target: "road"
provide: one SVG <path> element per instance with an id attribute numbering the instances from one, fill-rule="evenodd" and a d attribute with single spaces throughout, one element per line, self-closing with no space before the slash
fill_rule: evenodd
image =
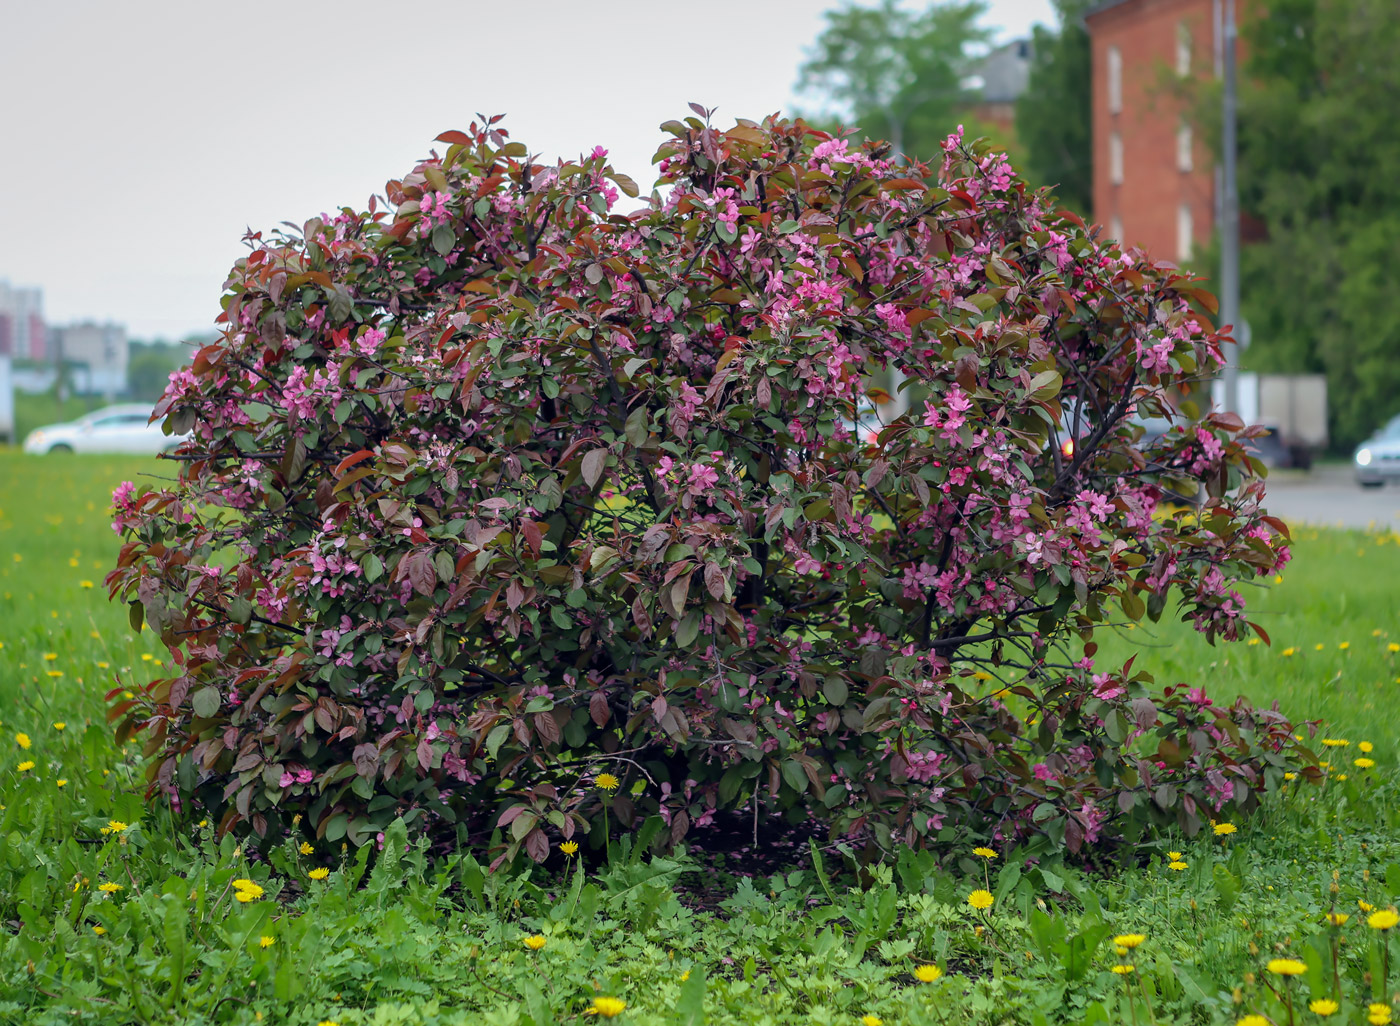
<path id="1" fill-rule="evenodd" d="M 1355 483 L 1350 467 L 1327 466 L 1316 468 L 1307 473 L 1275 470 L 1268 477 L 1266 506 L 1271 513 L 1291 522 L 1304 522 L 1328 526 L 1385 529 L 1400 532 L 1400 485 L 1391 484 L 1379 489 L 1364 489 Z"/>

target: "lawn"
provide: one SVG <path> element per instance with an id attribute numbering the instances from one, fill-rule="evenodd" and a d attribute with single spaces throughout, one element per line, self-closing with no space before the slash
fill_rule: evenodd
<path id="1" fill-rule="evenodd" d="M 1252 613 L 1274 644 L 1209 646 L 1187 626 L 1165 622 L 1100 633 L 1099 664 L 1119 663 L 1134 651 L 1161 684 L 1186 679 L 1226 702 L 1238 692 L 1323 724 L 1329 770 L 1325 785 L 1288 792 L 1232 833 L 1161 841 L 1091 863 L 1028 862 L 1015 852 L 923 854 L 855 876 L 836 845 L 773 875 L 746 876 L 743 856 L 640 858 L 624 843 L 608 859 L 582 852 L 538 868 L 489 874 L 468 854 L 434 862 L 393 829 L 380 849 L 301 851 L 288 844 L 259 859 L 200 824 L 145 805 L 137 745 L 115 750 L 103 713 L 103 692 L 156 676 L 166 655 L 149 633 L 132 634 L 123 608 L 108 605 L 102 580 L 118 549 L 104 511 L 113 485 L 144 473 L 169 474 L 158 461 L 95 457 L 29 458 L 0 452 L 0 983 L 0 1023 L 535 1024 L 613 1019 L 620 1023 L 1234 1023 L 1257 1013 L 1276 1023 L 1369 1022 L 1389 1017 L 1367 1007 L 1396 991 L 1399 930 L 1372 928 L 1366 920 L 1400 898 L 1400 819 L 1394 769 L 1400 726 L 1400 550 L 1396 536 L 1298 529 L 1293 563 L 1250 595 Z M 994 896 L 985 912 L 966 902 L 974 888 Z"/>

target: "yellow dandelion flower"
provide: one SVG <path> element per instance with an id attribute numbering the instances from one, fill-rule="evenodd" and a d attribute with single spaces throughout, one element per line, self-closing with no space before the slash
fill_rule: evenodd
<path id="1" fill-rule="evenodd" d="M 1374 760 L 1366 757 L 1359 757 L 1353 761 L 1353 764 L 1359 768 L 1365 769 L 1369 769 L 1375 766 Z"/>
<path id="2" fill-rule="evenodd" d="M 1326 915 L 1326 919 L 1329 925 L 1336 927 L 1342 926 L 1349 920 L 1350 916 L 1345 913 L 1330 912 Z"/>
<path id="3" fill-rule="evenodd" d="M 1291 781 L 1295 780 L 1297 776 L 1296 772 L 1290 772 L 1285 772 L 1284 777 L 1284 781 Z"/>
<path id="4" fill-rule="evenodd" d="M 973 854 L 989 860 L 998 857 L 998 853 L 990 848 L 982 847 L 973 848 Z"/>
<path id="5" fill-rule="evenodd" d="M 1216 836 L 1222 836 L 1231 834 L 1237 831 L 1237 827 L 1233 824 L 1229 823 L 1217 823 L 1213 825 L 1213 831 Z"/>
<path id="6" fill-rule="evenodd" d="M 57 731 L 61 731 L 65 730 L 66 726 L 66 722 L 62 721 L 57 721 L 52 723 L 52 727 Z"/>
<path id="7" fill-rule="evenodd" d="M 129 829 L 129 825 L 122 821 L 113 819 L 108 822 L 107 829 L 112 833 L 122 833 Z"/>
<path id="8" fill-rule="evenodd" d="M 531 950 L 536 951 L 540 950 L 547 944 L 547 939 L 542 935 L 538 934 L 524 937 L 522 943 Z"/>
<path id="9" fill-rule="evenodd" d="M 577 853 L 579 847 L 577 842 L 573 841 L 566 841 L 559 845 L 560 851 L 567 856 L 572 856 Z"/>
<path id="10" fill-rule="evenodd" d="M 332 1020 L 322 1020 L 316 1026 L 340 1026 L 339 1022 Z"/>
<path id="11" fill-rule="evenodd" d="M 92 931 L 95 935 L 100 936 L 104 935 L 107 932 L 105 928 L 101 926 L 93 926 Z"/>
<path id="12" fill-rule="evenodd" d="M 260 948 L 265 949 L 271 947 L 275 942 L 275 938 L 267 935 L 261 935 L 259 939 L 259 944 Z"/>
<path id="13" fill-rule="evenodd" d="M 1179 860 L 1174 860 L 1168 864 L 1168 869 L 1175 871 L 1182 871 L 1189 867 L 1187 862 Z"/>
<path id="14" fill-rule="evenodd" d="M 1348 780 L 1348 775 L 1344 773 L 1337 775 L 1336 779 L 1340 782 Z"/>
<path id="15" fill-rule="evenodd" d="M 26 760 L 18 764 L 16 768 L 18 772 L 23 773 L 27 772 L 33 769 L 36 765 L 33 760 Z"/>
<path id="16" fill-rule="evenodd" d="M 1368 1022 L 1374 1026 L 1387 1026 L 1391 1021 L 1391 1009 L 1388 1004 L 1378 1003 L 1373 1003 L 1368 1006 Z"/>
<path id="17" fill-rule="evenodd" d="M 307 876 L 311 879 L 318 881 L 326 879 L 329 874 L 329 870 L 323 867 L 319 867 L 310 871 Z"/>
<path id="18" fill-rule="evenodd" d="M 1400 921 L 1400 915 L 1394 908 L 1374 912 L 1368 918 L 1367 923 L 1372 929 L 1387 931 L 1395 927 Z"/>
<path id="19" fill-rule="evenodd" d="M 1324 643 L 1317 643 L 1314 647 L 1315 651 L 1322 651 L 1326 648 Z"/>
<path id="20" fill-rule="evenodd" d="M 94 582 L 90 580 L 84 580 L 80 581 L 80 587 L 86 590 L 94 588 Z"/>
<path id="21" fill-rule="evenodd" d="M 235 890 L 235 898 L 242 903 L 247 903 L 261 898 L 265 893 L 262 887 L 249 879 L 237 879 L 231 882 Z"/>
<path id="22" fill-rule="evenodd" d="M 1236 1021 L 1236 1026 L 1273 1026 L 1265 1016 L 1256 1014 L 1249 1014 Z"/>
<path id="23" fill-rule="evenodd" d="M 917 966 L 912 974 L 919 982 L 930 983 L 935 981 L 941 977 L 943 971 L 936 965 L 927 964 Z"/>
<path id="24" fill-rule="evenodd" d="M 103 661 L 97 663 L 98 669 L 109 669 L 111 665 L 107 662 Z"/>
<path id="25" fill-rule="evenodd" d="M 1145 940 L 1147 936 L 1140 934 L 1124 934 L 1115 937 L 1113 943 L 1117 946 L 1130 949 L 1140 946 Z"/>
<path id="26" fill-rule="evenodd" d="M 1287 647 L 1282 650 L 1281 655 L 1285 657 L 1291 657 L 1296 654 L 1297 649 L 1293 647 Z"/>
<path id="27" fill-rule="evenodd" d="M 607 772 L 598 774 L 596 778 L 595 783 L 598 788 L 606 792 L 610 792 L 617 789 L 620 785 L 620 780 L 614 775 Z"/>
<path id="28" fill-rule="evenodd" d="M 680 975 L 679 980 L 681 982 L 686 982 L 690 977 L 691 972 L 688 968 Z"/>
<path id="29" fill-rule="evenodd" d="M 43 657 L 44 661 L 49 662 L 56 661 L 58 657 L 57 653 L 44 653 Z"/>
<path id="30" fill-rule="evenodd" d="M 143 653 L 141 656 L 141 660 L 145 662 L 149 662 L 153 660 L 154 656 L 149 653 Z"/>
<path id="31" fill-rule="evenodd" d="M 99 885 L 98 889 L 103 892 L 109 894 L 117 892 L 123 889 L 122 885 L 112 882 L 104 882 Z"/>
<path id="32" fill-rule="evenodd" d="M 1255 636 L 1249 638 L 1247 644 L 1252 647 L 1260 644 L 1261 640 L 1259 637 Z"/>
<path id="33" fill-rule="evenodd" d="M 1374 749 L 1373 743 L 1367 741 L 1361 741 L 1358 746 L 1360 751 L 1365 754 L 1371 753 Z"/>
<path id="34" fill-rule="evenodd" d="M 46 671 L 46 675 L 51 678 L 59 678 L 63 676 L 63 671 L 55 670 Z"/>
<path id="35" fill-rule="evenodd" d="M 975 909 L 980 911 L 984 911 L 992 906 L 994 902 L 994 898 L 992 894 L 984 889 L 978 889 L 971 892 L 967 899 L 967 903 Z"/>
<path id="36" fill-rule="evenodd" d="M 1184 857 L 1182 852 L 1176 851 L 1169 851 L 1166 858 L 1170 861 L 1176 861 L 1181 859 Z"/>
<path id="37" fill-rule="evenodd" d="M 1389 653 L 1400 653 L 1400 643 L 1392 642 L 1387 645 L 1387 649 Z"/>
<path id="38" fill-rule="evenodd" d="M 1123 975 L 1131 974 L 1136 968 L 1130 964 L 1119 964 L 1111 967 L 1111 971 L 1116 974 Z"/>
<path id="39" fill-rule="evenodd" d="M 1308 1008 L 1311 1012 L 1322 1017 L 1326 1017 L 1335 1013 L 1339 1008 L 1338 1002 L 1330 999 L 1317 999 L 1309 1002 Z"/>
<path id="40" fill-rule="evenodd" d="M 26 750 L 30 749 L 32 742 L 28 735 L 22 732 L 15 733 L 15 742 L 20 748 Z"/>
<path id="41" fill-rule="evenodd" d="M 1306 965 L 1301 960 L 1282 958 L 1269 960 L 1266 967 L 1269 972 L 1277 975 L 1288 976 L 1297 976 L 1306 972 Z"/>
<path id="42" fill-rule="evenodd" d="M 1364 900 L 1358 899 L 1357 904 L 1362 912 L 1370 913 L 1374 910 L 1374 906 Z"/>
<path id="43" fill-rule="evenodd" d="M 864 1014 L 861 1019 L 862 1026 L 883 1026 L 883 1020 L 877 1016 L 870 1014 Z"/>
<path id="44" fill-rule="evenodd" d="M 1344 651 L 1349 650 L 1350 646 L 1350 642 L 1344 641 L 1338 644 L 1338 649 Z"/>
<path id="45" fill-rule="evenodd" d="M 305 855 L 309 855 L 313 853 L 314 849 L 310 843 L 303 841 L 299 847 L 300 854 Z"/>
<path id="46" fill-rule="evenodd" d="M 612 1018 L 620 1014 L 626 1009 L 627 1005 L 624 1000 L 618 998 L 601 996 L 595 998 L 589 1007 L 585 1010 L 585 1014 L 597 1015 L 606 1018 Z"/>
<path id="47" fill-rule="evenodd" d="M 1322 738 L 1322 744 L 1327 747 L 1345 747 L 1350 744 L 1349 740 L 1333 738 Z"/>
<path id="48" fill-rule="evenodd" d="M 60 778 L 55 781 L 56 786 L 60 788 L 66 787 L 69 781 L 65 778 Z"/>

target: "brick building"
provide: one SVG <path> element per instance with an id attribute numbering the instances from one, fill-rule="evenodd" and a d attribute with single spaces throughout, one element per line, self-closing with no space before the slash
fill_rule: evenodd
<path id="1" fill-rule="evenodd" d="M 1178 262 L 1189 261 L 1211 237 L 1217 217 L 1217 169 L 1209 149 L 1195 134 L 1186 114 L 1180 86 L 1189 78 L 1219 75 L 1222 49 L 1222 0 L 1108 0 L 1085 15 L 1091 39 L 1095 217 L 1112 237 L 1145 250 L 1152 258 Z"/>

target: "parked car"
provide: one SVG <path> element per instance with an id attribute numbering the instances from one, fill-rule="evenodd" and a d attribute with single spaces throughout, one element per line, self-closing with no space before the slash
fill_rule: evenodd
<path id="1" fill-rule="evenodd" d="M 1300 452 L 1299 447 L 1286 444 L 1280 426 L 1271 424 L 1264 424 L 1267 433 L 1243 441 L 1247 451 L 1262 462 L 1268 469 L 1288 468 L 1307 469 L 1311 461 L 1305 456 L 1306 450 Z"/>
<path id="2" fill-rule="evenodd" d="M 37 454 L 62 452 L 155 454 L 175 449 L 187 435 L 164 435 L 160 421 L 151 424 L 152 406 L 141 404 L 119 404 L 94 411 L 72 422 L 48 425 L 32 431 L 25 440 L 23 448 L 26 453 Z"/>
<path id="3" fill-rule="evenodd" d="M 1381 487 L 1388 481 L 1400 480 L 1400 414 L 1390 420 L 1369 439 L 1362 443 L 1355 451 L 1353 459 L 1356 478 L 1359 485 L 1365 488 Z"/>

